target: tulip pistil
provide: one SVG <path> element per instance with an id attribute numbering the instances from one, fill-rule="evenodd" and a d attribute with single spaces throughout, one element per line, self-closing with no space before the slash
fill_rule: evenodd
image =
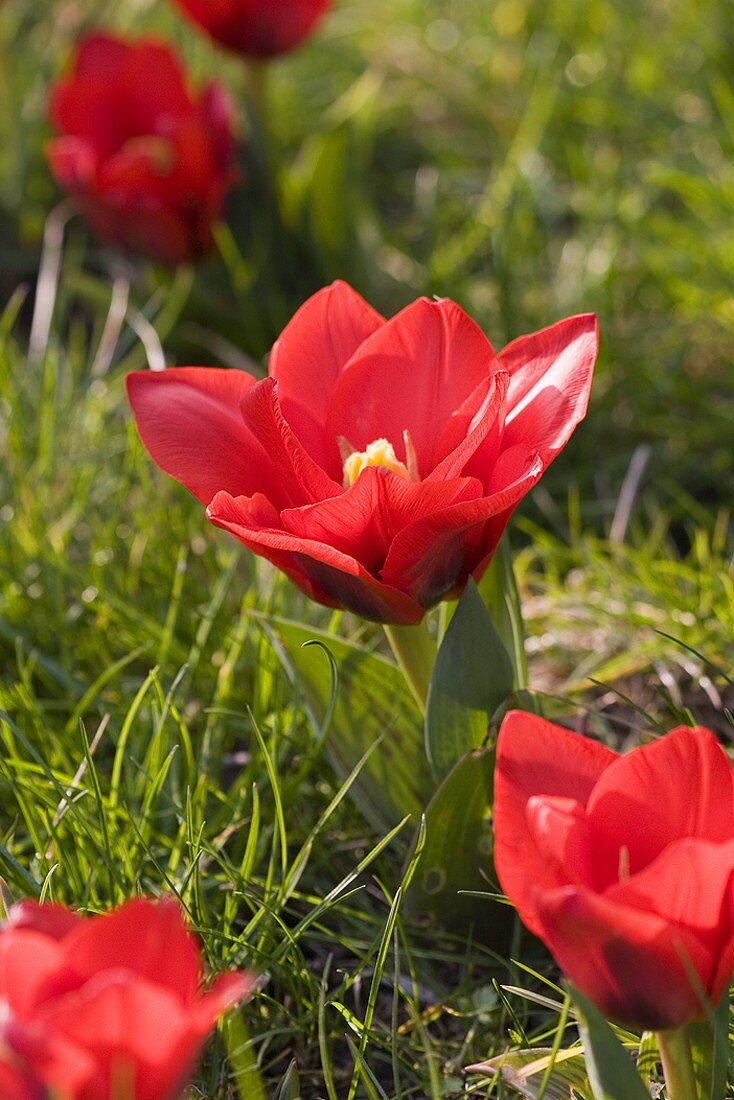
<path id="1" fill-rule="evenodd" d="M 630 852 L 628 846 L 622 845 L 619 850 L 618 875 L 619 882 L 624 882 L 628 880 L 630 876 Z"/>
<path id="2" fill-rule="evenodd" d="M 403 433 L 406 458 L 405 463 L 398 459 L 393 446 L 386 438 L 380 438 L 367 445 L 364 451 L 357 451 L 343 436 L 337 440 L 343 464 L 343 482 L 345 489 L 354 485 L 361 472 L 368 467 L 382 467 L 410 481 L 420 481 L 417 456 L 410 432 L 406 429 Z"/>

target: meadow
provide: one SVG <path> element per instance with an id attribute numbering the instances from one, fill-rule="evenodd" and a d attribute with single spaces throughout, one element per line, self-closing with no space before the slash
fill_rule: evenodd
<path id="1" fill-rule="evenodd" d="M 727 0 L 547 0 L 341 0 L 302 49 L 271 64 L 265 74 L 266 115 L 248 115 L 243 67 L 193 31 L 165 1 L 7 0 L 0 10 L 0 296 L 0 871 L 4 903 L 28 896 L 98 913 L 136 894 L 176 893 L 199 936 L 211 971 L 245 967 L 262 975 L 260 993 L 219 1027 L 190 1093 L 204 1098 L 437 1098 L 516 1095 L 498 1071 L 465 1076 L 463 1068 L 511 1050 L 572 1046 L 577 1027 L 552 962 L 536 940 L 495 950 L 480 917 L 467 936 L 441 930 L 404 901 L 409 880 L 422 873 L 414 851 L 419 814 L 392 819 L 353 797 L 365 763 L 347 777 L 324 746 L 346 691 L 364 737 L 389 739 L 394 723 L 389 694 L 380 713 L 319 649 L 305 650 L 323 685 L 323 713 L 285 642 L 282 622 L 296 623 L 328 649 L 331 634 L 392 660 L 379 625 L 311 603 L 276 570 L 206 522 L 201 505 L 155 467 L 142 446 L 124 393 L 125 376 L 156 361 L 247 369 L 264 377 L 269 348 L 298 306 L 324 284 L 344 278 L 388 317 L 420 294 L 451 297 L 476 319 L 496 348 L 572 313 L 596 312 L 602 344 L 587 416 L 562 455 L 514 514 L 509 533 L 525 625 L 529 683 L 561 716 L 619 749 L 690 719 L 732 740 L 734 623 L 734 385 L 734 12 Z M 45 162 L 47 93 L 83 29 L 95 26 L 130 35 L 156 33 L 175 43 L 197 80 L 223 79 L 237 101 L 240 172 L 210 258 L 172 271 L 104 249 L 77 215 L 54 237 L 61 199 Z M 551 1078 L 521 1094 L 560 1100 L 588 1094 Z M 38 317 L 42 269 L 54 308 Z M 281 209 L 273 214 L 265 162 L 276 179 Z M 486 896 L 487 928 L 502 906 Z"/>

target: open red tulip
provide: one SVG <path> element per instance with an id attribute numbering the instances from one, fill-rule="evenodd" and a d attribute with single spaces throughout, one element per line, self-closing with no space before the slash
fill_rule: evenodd
<path id="1" fill-rule="evenodd" d="M 11 1100 L 39 1100 L 50 1095 L 56 1100 L 109 1100 L 122 1095 L 141 1100 L 177 1100 L 187 1084 L 204 1042 L 220 1016 L 253 990 L 253 979 L 245 973 L 225 973 L 202 994 L 203 972 L 198 944 L 183 922 L 181 910 L 176 901 L 137 899 L 106 915 L 85 919 L 62 907 L 23 902 L 10 908 L 7 921 L 0 929 L 0 1000 L 4 1006 L 0 1027 L 0 1095 Z"/>
<path id="2" fill-rule="evenodd" d="M 497 355 L 479 328 L 453 301 L 418 299 L 387 322 L 346 284 L 337 282 L 309 299 L 290 322 L 272 350 L 268 378 L 258 381 L 243 371 L 186 367 L 128 375 L 127 390 L 144 446 L 161 468 L 186 486 L 206 506 L 209 519 L 281 569 L 311 598 L 383 623 L 416 624 L 436 602 L 459 594 L 470 575 L 479 578 L 494 553 L 512 511 L 563 447 L 586 410 L 597 346 L 597 329 L 594 315 L 575 316 L 540 332 L 519 338 Z"/>
<path id="3" fill-rule="evenodd" d="M 702 1016 L 722 998 L 734 969 L 734 768 L 712 733 L 704 728 L 679 727 L 657 741 L 621 756 L 597 743 L 527 713 L 515 711 L 506 715 L 499 733 L 495 779 L 495 863 L 500 883 L 529 929 L 542 938 L 571 982 L 609 1018 L 642 1030 L 674 1029 Z"/>
<path id="4" fill-rule="evenodd" d="M 232 111 L 224 87 L 212 82 L 199 97 L 191 96 L 181 63 L 168 45 L 149 38 L 130 42 L 107 34 L 92 34 L 80 42 L 71 74 L 52 85 L 49 116 L 59 135 L 47 149 L 50 167 L 59 185 L 76 199 L 91 226 L 101 238 L 170 265 L 191 261 L 213 248 L 212 225 L 221 215 L 226 193 L 233 180 Z"/>
<path id="5" fill-rule="evenodd" d="M 275 57 L 296 47 L 312 32 L 318 22 L 332 4 L 331 0 L 239 0 L 174 0 L 190 19 L 201 27 L 220 45 L 244 56 L 262 59 Z"/>

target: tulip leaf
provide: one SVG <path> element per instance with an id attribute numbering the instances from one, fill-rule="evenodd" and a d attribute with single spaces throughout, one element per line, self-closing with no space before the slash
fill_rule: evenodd
<path id="1" fill-rule="evenodd" d="M 240 1013 L 231 1013 L 223 1025 L 228 1055 L 240 1100 L 266 1100 L 266 1093 L 262 1077 L 257 1062 L 256 1054 L 243 1018 Z"/>
<path id="2" fill-rule="evenodd" d="M 591 1003 L 577 990 L 569 985 L 569 990 L 575 1009 L 579 1031 L 585 1053 L 587 1072 L 594 1100 L 650 1100 L 650 1094 L 628 1052 L 616 1036 L 611 1026 Z M 581 943 L 578 949 L 583 950 Z"/>
<path id="3" fill-rule="evenodd" d="M 492 858 L 493 846 L 491 801 L 494 751 L 484 748 L 471 751 L 460 760 L 440 786 L 431 801 L 426 812 L 424 848 L 406 899 L 406 908 L 416 918 L 425 919 L 445 930 L 462 935 L 472 934 L 474 938 L 492 947 L 508 949 L 516 917 L 512 907 L 485 897 L 468 895 L 462 891 L 475 891 L 487 894 L 497 890 Z"/>
<path id="4" fill-rule="evenodd" d="M 385 833 L 410 813 L 421 814 L 435 787 L 426 763 L 421 728 L 422 718 L 397 666 L 391 660 L 354 642 L 298 622 L 252 613 L 265 633 L 291 682 L 300 690 L 315 737 L 320 740 L 339 778 L 345 780 L 376 740 L 383 738 L 378 750 L 372 753 L 354 782 L 350 793 L 373 828 Z"/>
<path id="5" fill-rule="evenodd" d="M 514 688 L 514 671 L 512 662 L 485 606 L 474 581 L 470 578 L 439 647 L 429 689 L 425 721 L 426 752 L 432 772 L 437 779 L 443 779 L 462 756 L 485 741 L 491 716 Z"/>
<path id="6" fill-rule="evenodd" d="M 525 689 L 528 685 L 528 676 L 524 642 L 524 625 L 521 604 L 514 571 L 509 535 L 505 534 L 496 553 L 479 584 L 479 592 L 495 627 L 512 661 L 514 670 L 514 688 Z"/>
<path id="7" fill-rule="evenodd" d="M 593 1100 L 584 1064 L 583 1051 L 579 1048 L 553 1053 L 551 1048 L 537 1048 L 507 1052 L 484 1063 L 467 1067 L 467 1072 L 480 1073 L 489 1077 L 499 1076 L 502 1082 L 526 1100 L 537 1100 L 542 1095 L 543 1100 Z M 553 1067 L 547 1081 L 545 1075 L 552 1058 Z"/>
<path id="8" fill-rule="evenodd" d="M 275 1093 L 273 1100 L 300 1100 L 301 1092 L 296 1060 L 294 1058 L 290 1063 L 285 1075 L 281 1080 Z"/>
<path id="9" fill-rule="evenodd" d="M 729 1043 L 729 998 L 727 994 L 723 999 L 715 1011 L 711 1012 L 709 1019 L 689 1025 L 687 1030 L 691 1046 L 698 1094 L 698 1100 L 724 1100 L 727 1089 L 727 1078 Z"/>

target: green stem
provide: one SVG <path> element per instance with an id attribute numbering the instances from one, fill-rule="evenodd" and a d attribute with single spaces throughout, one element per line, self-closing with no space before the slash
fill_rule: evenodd
<path id="1" fill-rule="evenodd" d="M 249 130 L 248 142 L 249 148 L 248 158 L 251 178 L 269 210 L 270 216 L 274 218 L 277 208 L 276 183 L 272 136 L 270 124 L 268 77 L 268 65 L 262 62 L 250 61 L 244 65 L 243 79 Z"/>
<path id="2" fill-rule="evenodd" d="M 393 653 L 411 691 L 422 713 L 425 713 L 428 691 L 436 655 L 436 647 L 428 629 L 426 616 L 417 626 L 384 625 L 384 630 Z"/>
<path id="3" fill-rule="evenodd" d="M 667 1100 L 697 1100 L 697 1091 L 691 1047 L 686 1028 L 680 1028 L 675 1030 L 659 1031 L 656 1036 L 661 1058 L 666 1085 Z"/>

